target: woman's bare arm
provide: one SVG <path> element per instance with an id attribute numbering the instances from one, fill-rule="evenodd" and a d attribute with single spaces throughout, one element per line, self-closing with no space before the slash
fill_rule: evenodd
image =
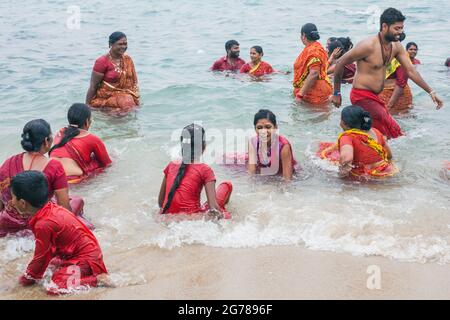
<path id="1" fill-rule="evenodd" d="M 397 85 L 396 84 L 392 95 L 389 101 L 387 106 L 389 109 L 394 107 L 397 103 L 398 99 L 402 96 L 404 92 L 404 88 L 401 87 Z"/>
<path id="2" fill-rule="evenodd" d="M 257 168 L 257 156 L 256 151 L 253 146 L 251 142 L 249 142 L 248 147 L 249 145 L 248 152 L 248 162 L 247 167 L 248 173 L 252 175 L 256 174 Z"/>
<path id="3" fill-rule="evenodd" d="M 103 80 L 104 76 L 105 75 L 94 71 L 93 71 L 91 75 L 90 85 L 86 95 L 86 104 L 88 104 L 89 105 L 91 101 L 95 96 L 99 85 Z"/>
<path id="4" fill-rule="evenodd" d="M 300 91 L 300 95 L 305 96 L 303 95 L 307 94 L 314 85 L 315 83 L 319 78 L 319 67 L 312 67 L 307 77 L 301 90 Z"/>
<path id="5" fill-rule="evenodd" d="M 354 150 L 352 146 L 350 145 L 344 145 L 340 147 L 340 160 L 339 173 L 341 177 L 345 177 L 349 175 L 350 171 L 352 170 L 352 166 L 354 154 Z"/>
<path id="6" fill-rule="evenodd" d="M 283 171 L 283 178 L 287 181 L 291 181 L 292 179 L 293 174 L 292 157 L 292 151 L 290 145 L 286 145 L 282 148 L 281 153 L 281 159 Z"/>
<path id="7" fill-rule="evenodd" d="M 65 189 L 55 190 L 55 195 L 57 200 L 57 204 L 63 207 L 72 212 L 72 209 L 70 205 L 70 200 L 69 195 L 68 188 L 63 188 Z"/>
<path id="8" fill-rule="evenodd" d="M 162 208 L 164 203 L 165 198 L 166 184 L 167 182 L 166 177 L 165 175 L 161 184 L 158 200 L 159 207 Z"/>
<path id="9" fill-rule="evenodd" d="M 212 181 L 205 184 L 205 189 L 208 203 L 210 210 L 212 209 L 220 212 L 221 210 L 218 205 L 217 202 L 216 194 L 215 181 Z"/>

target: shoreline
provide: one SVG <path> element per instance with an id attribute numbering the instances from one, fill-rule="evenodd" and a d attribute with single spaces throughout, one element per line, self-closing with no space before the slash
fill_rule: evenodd
<path id="1" fill-rule="evenodd" d="M 42 286 L 27 289 L 15 287 L 9 291 L 0 294 L 0 299 L 18 299 L 119 300 L 123 299 L 132 300 L 162 299 L 189 300 L 257 300 L 350 299 L 364 300 L 369 299 L 450 299 L 450 269 L 446 265 L 399 262 L 380 257 L 355 257 L 345 254 L 309 250 L 302 247 L 266 247 L 242 249 L 216 248 L 201 246 L 189 246 L 170 250 L 151 247 L 144 247 L 108 255 L 104 264 L 115 267 L 108 269 L 113 278 L 125 277 L 130 285 L 116 288 L 97 288 L 81 294 L 56 297 L 46 296 Z M 381 290 L 371 290 L 367 288 L 367 281 L 374 273 L 369 274 L 367 269 L 371 266 L 379 267 Z M 133 265 L 127 265 L 127 260 L 133 261 Z M 146 283 L 141 280 L 144 276 Z M 125 257 L 134 257 L 129 260 Z"/>

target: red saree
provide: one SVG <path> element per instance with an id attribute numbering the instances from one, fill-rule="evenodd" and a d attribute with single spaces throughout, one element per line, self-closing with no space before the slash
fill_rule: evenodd
<path id="1" fill-rule="evenodd" d="M 356 73 L 357 68 L 355 63 L 353 63 L 344 66 L 344 71 L 342 79 L 342 83 L 347 84 L 352 84 Z"/>
<path id="2" fill-rule="evenodd" d="M 319 42 L 313 42 L 307 46 L 297 58 L 294 64 L 294 78 L 293 82 L 294 90 L 294 95 L 298 96 L 302 87 L 303 87 L 305 81 L 309 74 L 312 67 L 320 67 L 319 78 L 309 92 L 305 93 L 302 100 L 312 105 L 322 105 L 327 104 L 332 93 L 332 89 L 331 82 L 327 74 L 328 64 L 328 57 L 326 51 Z"/>
<path id="3" fill-rule="evenodd" d="M 118 82 L 113 84 L 104 81 L 100 84 L 94 97 L 89 103 L 92 108 L 110 108 L 124 110 L 129 110 L 140 105 L 140 100 L 137 76 L 133 62 L 130 56 L 124 55 L 122 59 L 123 65 Z"/>
<path id="4" fill-rule="evenodd" d="M 398 169 L 392 162 L 387 159 L 387 153 L 384 147 L 384 139 L 382 135 L 378 130 L 374 130 L 377 135 L 378 139 L 381 143 L 377 141 L 364 132 L 359 130 L 354 129 L 345 132 L 339 136 L 338 143 L 322 143 L 319 145 L 319 149 L 316 155 L 320 158 L 326 160 L 335 165 L 339 165 L 340 155 L 339 149 L 340 150 L 341 143 L 345 138 L 346 142 L 343 144 L 351 144 L 353 147 L 354 151 L 353 170 L 350 172 L 352 177 L 368 179 L 379 179 L 393 176 L 398 173 Z"/>
<path id="5" fill-rule="evenodd" d="M 384 135 L 389 139 L 396 138 L 404 135 L 399 124 L 396 121 L 389 112 L 384 102 L 380 99 L 378 95 L 371 91 L 367 90 L 353 88 L 350 95 L 350 99 L 353 105 L 359 106 L 370 113 L 373 121 L 373 127 L 377 129 Z"/>
<path id="6" fill-rule="evenodd" d="M 77 149 L 76 149 L 71 141 L 70 141 L 65 144 L 66 151 L 70 154 L 70 158 L 76 162 L 83 172 L 83 176 L 68 176 L 67 179 L 69 184 L 76 184 L 80 183 L 91 176 L 105 168 L 98 162 L 96 158 L 93 158 L 89 163 L 85 162 L 83 158 L 79 153 Z"/>
<path id="7" fill-rule="evenodd" d="M 24 171 L 23 164 L 23 154 L 18 154 L 6 160 L 0 168 L 0 202 L 1 200 L 5 208 L 0 213 L 0 237 L 4 237 L 8 234 L 18 232 L 22 230 L 29 229 L 29 218 L 22 216 L 12 205 L 12 196 L 10 190 L 11 179 L 16 175 Z M 67 188 L 67 184 L 64 172 L 61 165 L 55 160 L 49 160 L 54 162 L 46 167 L 43 172 L 49 183 L 49 198 L 53 197 L 54 191 L 60 189 Z M 70 204 L 74 213 L 78 216 L 82 216 L 84 203 L 82 199 L 77 197 L 71 197 Z M 53 170 L 54 164 L 60 168 L 62 176 Z M 51 200 L 55 202 L 57 200 Z"/>
<path id="8" fill-rule="evenodd" d="M 247 63 L 243 66 L 242 67 L 240 71 L 242 73 L 247 73 L 253 76 L 259 77 L 264 75 L 273 73 L 274 71 L 271 65 L 263 61 L 262 61 L 257 65 L 253 67 L 252 67 L 250 63 Z"/>
<path id="9" fill-rule="evenodd" d="M 28 223 L 29 219 L 20 215 L 12 205 L 12 196 L 10 190 L 10 183 L 12 178 L 19 173 L 23 171 L 23 165 L 22 161 L 23 157 L 17 155 L 6 160 L 0 169 L 0 191 L 1 201 L 3 202 L 4 208 L 0 213 L 0 237 L 3 237 L 10 233 L 14 233 L 29 228 Z"/>
<path id="10" fill-rule="evenodd" d="M 98 137 L 92 134 L 89 134 L 81 138 L 72 139 L 63 146 L 52 151 L 50 155 L 51 157 L 62 158 L 69 158 L 75 161 L 83 173 L 81 176 L 68 176 L 67 179 L 69 184 L 76 184 L 81 182 L 95 174 L 101 171 L 112 163 L 104 144 Z M 61 141 L 65 129 L 63 128 L 55 135 L 54 142 L 55 145 Z"/>

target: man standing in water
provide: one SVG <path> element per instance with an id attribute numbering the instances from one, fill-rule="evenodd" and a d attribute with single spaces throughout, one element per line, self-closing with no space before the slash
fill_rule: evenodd
<path id="1" fill-rule="evenodd" d="M 244 59 L 239 58 L 240 51 L 240 47 L 239 43 L 235 40 L 230 40 L 226 42 L 225 47 L 227 55 L 221 58 L 215 62 L 211 68 L 212 71 L 239 71 L 245 63 Z"/>
<path id="2" fill-rule="evenodd" d="M 345 65 L 357 62 L 357 72 L 354 79 L 352 91 L 350 96 L 352 104 L 357 105 L 361 107 L 370 113 L 373 120 L 373 126 L 389 138 L 396 138 L 404 134 L 399 125 L 392 117 L 383 102 L 377 95 L 383 91 L 387 67 L 395 57 L 407 72 L 408 77 L 429 94 L 436 105 L 438 110 L 443 107 L 443 103 L 415 69 L 408 54 L 399 41 L 404 37 L 403 29 L 406 18 L 400 11 L 393 8 L 388 8 L 382 15 L 380 20 L 381 30 L 379 34 L 368 38 L 362 41 L 355 47 L 341 58 L 336 65 L 334 75 L 334 92 L 332 98 L 332 102 L 336 107 L 340 107 L 342 103 L 342 99 L 340 91 L 342 78 Z"/>

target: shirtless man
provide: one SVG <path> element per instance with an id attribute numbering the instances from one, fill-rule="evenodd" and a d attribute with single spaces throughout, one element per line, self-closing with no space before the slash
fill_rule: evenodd
<path id="1" fill-rule="evenodd" d="M 357 105 L 361 107 L 370 113 L 373 120 L 373 126 L 389 138 L 397 138 L 403 134 L 399 125 L 392 117 L 383 102 L 377 95 L 383 91 L 386 75 L 386 68 L 395 57 L 405 69 L 409 78 L 429 94 L 436 105 L 438 110 L 443 107 L 443 103 L 432 89 L 423 79 L 414 67 L 408 54 L 399 41 L 404 35 L 403 31 L 406 18 L 401 12 L 393 8 L 388 8 L 382 15 L 380 20 L 381 30 L 379 34 L 368 38 L 362 41 L 355 47 L 338 60 L 335 68 L 334 77 L 334 92 L 332 98 L 332 102 L 336 107 L 340 107 L 342 103 L 342 98 L 340 92 L 342 77 L 345 65 L 355 62 L 357 62 L 357 72 L 354 79 L 352 92 L 350 97 L 352 104 Z"/>

